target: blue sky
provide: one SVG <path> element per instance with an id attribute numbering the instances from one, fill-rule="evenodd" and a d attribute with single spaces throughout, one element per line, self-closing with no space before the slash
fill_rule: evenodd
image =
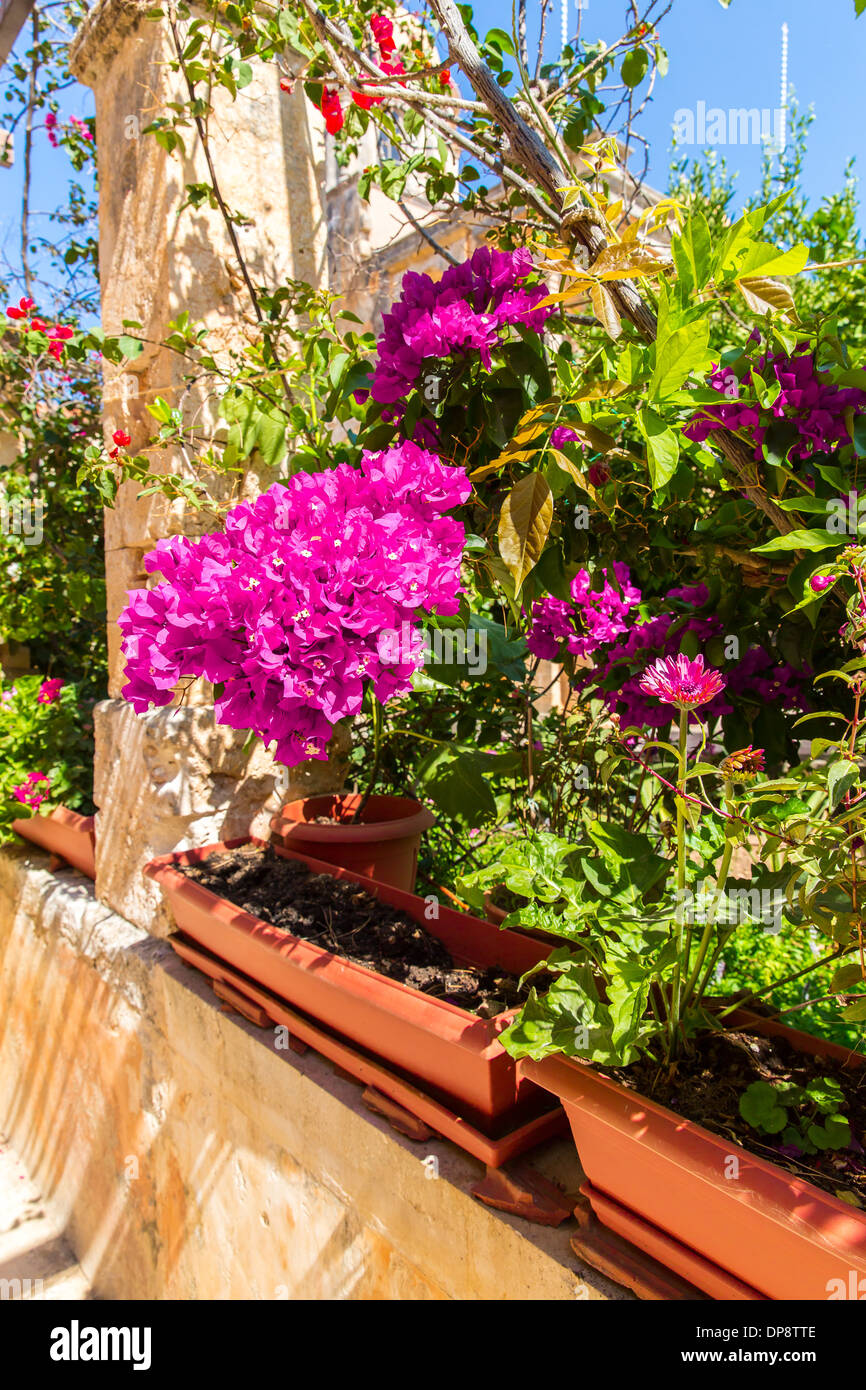
<path id="1" fill-rule="evenodd" d="M 802 106 L 815 108 L 805 183 L 814 201 L 839 186 L 847 158 L 856 155 L 860 168 L 866 168 L 866 129 L 862 117 L 862 86 L 866 55 L 866 16 L 856 21 L 852 0 L 738 0 L 725 11 L 717 0 L 674 0 L 672 11 L 663 22 L 662 35 L 670 56 L 670 74 L 657 84 L 654 101 L 640 128 L 651 144 L 650 181 L 660 188 L 666 187 L 673 119 L 679 109 L 695 109 L 702 100 L 708 108 L 776 108 L 779 103 L 781 24 L 787 20 L 790 32 L 789 79 Z M 51 148 L 40 132 L 34 158 L 34 207 L 48 211 L 56 196 L 58 179 L 66 180 L 71 171 L 65 151 Z M 0 252 L 17 261 L 17 229 L 21 174 L 20 139 L 15 169 L 0 171 Z M 585 36 L 612 40 L 621 33 L 625 0 L 587 0 L 583 24 Z M 756 188 L 761 154 L 754 146 L 737 145 L 724 151 L 732 168 L 740 171 L 744 196 Z M 510 27 L 511 0 L 477 0 L 475 7 L 478 28 Z M 74 88 L 64 96 L 64 116 L 92 112 L 92 94 L 85 88 Z M 560 28 L 558 11 L 549 28 L 549 56 L 555 56 Z M 577 0 L 570 0 L 572 22 L 577 18 Z"/>
<path id="2" fill-rule="evenodd" d="M 671 127 L 677 110 L 693 108 L 702 100 L 710 107 L 774 109 L 779 106 L 782 22 L 789 24 L 789 80 L 802 107 L 815 106 L 805 183 L 808 193 L 816 201 L 839 186 L 848 156 L 855 155 L 866 178 L 866 124 L 863 119 L 863 75 L 866 57 L 866 15 L 857 21 L 852 0 L 734 0 L 726 11 L 717 0 L 674 0 L 672 11 L 662 22 L 661 35 L 670 57 L 669 76 L 657 83 L 653 104 L 639 127 L 651 144 L 650 180 L 658 188 L 666 187 L 670 157 Z M 613 42 L 623 31 L 624 0 L 588 0 L 583 19 L 583 36 Z M 730 167 L 741 172 L 743 193 L 749 194 L 758 184 L 761 151 L 741 145 L 725 150 Z M 511 0 L 476 0 L 477 27 L 483 31 L 494 25 L 511 30 Z M 555 57 L 559 45 L 559 0 L 555 22 L 549 24 L 548 56 Z M 576 0 L 570 0 L 571 29 L 578 18 Z"/>

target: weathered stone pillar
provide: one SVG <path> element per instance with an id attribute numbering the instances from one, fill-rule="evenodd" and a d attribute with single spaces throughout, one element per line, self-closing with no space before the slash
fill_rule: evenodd
<path id="1" fill-rule="evenodd" d="M 143 131 L 171 99 L 185 99 L 183 79 L 168 66 L 174 54 L 167 20 L 146 20 L 150 0 L 98 0 L 77 34 L 70 65 L 76 77 L 95 91 L 100 193 L 99 240 L 103 327 L 107 335 L 124 333 L 124 320 L 142 324 L 134 332 L 148 341 L 143 353 L 123 368 L 104 363 L 104 425 L 107 440 L 120 427 L 131 436 L 130 452 L 142 449 L 157 427 L 145 407 L 157 396 L 195 411 L 204 430 L 215 425 L 214 402 L 188 384 L 189 361 L 161 345 L 180 312 L 210 329 L 209 348 L 217 358 L 244 344 L 252 309 L 222 217 L 208 206 L 182 209 L 188 184 L 209 181 L 203 152 L 193 127 L 185 128 L 186 156 L 181 163 Z M 155 854 L 256 830 L 262 833 L 279 802 L 272 759 L 260 748 L 244 753 L 245 735 L 215 726 L 207 690 L 194 690 L 180 706 L 139 717 L 118 697 L 124 681 L 116 618 L 125 605 L 128 590 L 145 584 L 142 559 L 160 537 L 213 529 L 215 518 L 160 496 L 139 497 L 139 485 L 128 481 L 105 517 L 110 699 L 98 708 L 96 721 L 97 893 L 120 914 L 151 931 L 165 928 L 160 891 L 140 874 L 142 865 Z M 254 285 L 275 285 L 289 277 L 322 284 L 327 274 L 326 222 L 322 205 L 324 132 L 299 87 L 292 95 L 281 92 L 276 65 L 254 64 L 254 80 L 234 102 L 219 88 L 209 126 L 212 153 L 225 203 L 252 220 L 237 230 Z M 341 758 L 299 769 L 288 796 L 340 788 L 344 777 Z M 167 472 L 184 473 L 186 464 L 176 452 L 167 451 L 154 465 Z M 271 480 L 254 472 L 245 481 L 244 493 L 253 493 Z"/>

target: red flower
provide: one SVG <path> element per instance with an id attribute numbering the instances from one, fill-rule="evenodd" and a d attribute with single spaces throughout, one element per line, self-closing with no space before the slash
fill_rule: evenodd
<path id="1" fill-rule="evenodd" d="M 367 110 L 371 108 L 374 104 L 381 104 L 384 98 L 352 90 L 351 95 L 352 99 L 355 105 L 362 109 Z"/>
<path id="2" fill-rule="evenodd" d="M 344 118 L 339 95 L 336 90 L 325 88 L 322 95 L 321 108 L 322 113 L 325 118 L 326 128 L 330 134 L 336 134 L 341 130 L 344 123 Z"/>
<path id="3" fill-rule="evenodd" d="M 28 314 L 35 306 L 35 302 L 30 298 L 23 296 L 19 301 L 18 305 L 8 307 L 6 311 L 7 315 L 13 319 L 18 320 L 26 318 Z"/>
<path id="4" fill-rule="evenodd" d="M 406 70 L 402 61 L 398 58 L 393 64 L 383 59 L 380 64 L 383 71 L 390 75 L 399 75 L 405 73 Z"/>
<path id="5" fill-rule="evenodd" d="M 42 319 L 37 317 L 33 317 L 29 325 L 31 330 L 41 332 L 47 334 L 48 330 L 47 324 Z"/>
<path id="6" fill-rule="evenodd" d="M 120 428 L 113 433 L 112 438 L 115 445 L 122 447 L 128 446 L 131 441 L 131 437 Z"/>
<path id="7" fill-rule="evenodd" d="M 286 79 L 280 79 L 280 90 L 287 93 L 292 93 L 294 88 L 292 82 Z"/>
<path id="8" fill-rule="evenodd" d="M 681 709 L 691 709 L 709 702 L 724 689 L 725 682 L 720 673 L 710 668 L 704 669 L 702 655 L 691 661 L 683 653 L 674 657 L 660 658 L 647 669 L 638 685 L 644 693 L 656 696 L 664 702 Z"/>
<path id="9" fill-rule="evenodd" d="M 68 326 L 58 324 L 54 328 L 49 331 L 49 335 L 52 339 L 63 340 L 71 339 L 74 335 L 74 329 Z"/>
<path id="10" fill-rule="evenodd" d="M 451 73 L 449 67 L 439 73 L 439 83 L 444 87 L 450 86 L 451 82 Z"/>
<path id="11" fill-rule="evenodd" d="M 62 360 L 64 351 L 63 344 L 60 340 L 52 340 L 49 344 L 48 350 L 50 355 L 58 362 Z"/>
<path id="12" fill-rule="evenodd" d="M 382 14 L 372 16 L 371 27 L 381 54 L 385 56 L 395 51 L 396 47 L 393 37 L 393 21 Z"/>

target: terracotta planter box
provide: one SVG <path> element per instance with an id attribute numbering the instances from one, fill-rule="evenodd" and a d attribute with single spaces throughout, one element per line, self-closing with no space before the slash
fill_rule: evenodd
<path id="1" fill-rule="evenodd" d="M 82 816 L 60 805 L 46 815 L 37 814 L 28 818 L 15 819 L 12 823 L 12 829 L 19 835 L 67 861 L 91 879 L 95 879 L 95 836 L 93 816 Z"/>
<path id="2" fill-rule="evenodd" d="M 284 806 L 270 822 L 273 843 L 300 854 L 311 855 L 321 862 L 332 864 L 411 893 L 414 888 L 422 833 L 434 824 L 434 817 L 427 809 L 411 798 L 381 795 L 369 797 L 357 824 L 351 820 L 362 798 L 357 794 L 337 794 L 296 800 Z M 322 817 L 331 817 L 337 824 L 317 823 Z"/>
<path id="3" fill-rule="evenodd" d="M 256 839 L 232 841 L 155 859 L 144 870 L 164 888 L 180 932 L 285 1000 L 472 1113 L 468 1117 L 489 1124 L 527 1102 L 541 1103 L 542 1096 L 530 1080 L 518 1078 L 516 1064 L 498 1043 L 498 1034 L 515 1018 L 513 1009 L 489 1021 L 334 955 L 313 944 L 278 930 L 181 875 L 178 866 L 197 862 L 227 848 L 264 843 Z M 458 964 L 498 965 L 517 976 L 548 955 L 550 948 L 439 904 L 438 920 L 426 920 L 424 899 L 308 857 L 275 847 L 285 858 L 299 860 L 316 873 L 327 873 L 363 886 L 373 896 L 412 917 L 443 942 Z"/>
<path id="4" fill-rule="evenodd" d="M 866 1214 L 792 1173 L 615 1082 L 588 1065 L 555 1055 L 537 1062 L 527 1059 L 518 1064 L 521 1073 L 557 1095 L 564 1105 L 582 1165 L 591 1185 L 586 1190 L 600 1220 L 649 1252 L 711 1296 L 821 1301 L 841 1287 L 848 1289 L 866 1275 Z M 746 1013 L 734 1020 L 752 1031 L 784 1036 L 801 1051 L 842 1061 L 853 1056 L 845 1049 Z M 739 1177 L 730 1176 L 732 1157 L 738 1161 Z"/>

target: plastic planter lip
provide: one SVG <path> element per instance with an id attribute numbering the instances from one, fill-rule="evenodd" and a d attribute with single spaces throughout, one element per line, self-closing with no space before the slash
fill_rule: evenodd
<path id="1" fill-rule="evenodd" d="M 834 1289 L 848 1288 L 852 1270 L 858 1279 L 866 1275 L 866 1214 L 795 1174 L 608 1078 L 591 1066 L 556 1055 L 537 1061 L 522 1059 L 518 1070 L 559 1097 L 566 1110 L 579 1156 L 592 1188 L 638 1217 L 631 1238 L 640 1243 L 640 1221 L 649 1223 L 672 1239 L 668 1266 L 717 1297 L 712 1279 L 701 1284 L 689 1256 L 694 1252 L 766 1298 L 827 1300 Z M 753 1032 L 785 1037 L 802 1052 L 863 1066 L 857 1054 L 743 1010 L 730 1021 Z M 606 1207 L 600 1202 L 596 1213 L 606 1225 Z M 681 1261 L 676 1261 L 676 1242 L 684 1248 Z"/>
<path id="2" fill-rule="evenodd" d="M 362 798 L 360 794 L 327 794 L 288 802 L 270 822 L 273 842 L 291 850 L 312 855 L 324 861 L 411 892 L 414 887 L 422 833 L 434 824 L 434 816 L 417 801 L 407 797 L 375 795 L 369 797 L 357 823 L 351 820 Z M 335 823 L 317 823 L 322 817 L 331 817 Z"/>
<path id="3" fill-rule="evenodd" d="M 264 843 L 254 838 L 236 840 L 160 857 L 146 866 L 145 872 L 163 886 L 181 932 L 253 980 L 321 1022 L 465 1108 L 470 1122 L 491 1123 L 539 1093 L 531 1082 L 518 1079 L 516 1065 L 498 1042 L 498 1034 L 515 1018 L 514 1008 L 489 1021 L 340 957 L 271 926 L 183 876 L 178 866 L 199 862 L 215 853 L 249 844 L 264 848 Z M 274 846 L 278 855 L 304 863 L 310 870 L 359 884 L 374 897 L 404 912 L 441 939 L 457 963 L 497 966 L 518 975 L 549 955 L 550 948 L 444 906 L 429 901 L 347 870 Z"/>
<path id="4" fill-rule="evenodd" d="M 66 860 L 91 879 L 95 879 L 95 817 L 83 816 L 63 806 L 58 806 L 48 813 L 12 821 L 12 829 L 20 836 Z"/>

